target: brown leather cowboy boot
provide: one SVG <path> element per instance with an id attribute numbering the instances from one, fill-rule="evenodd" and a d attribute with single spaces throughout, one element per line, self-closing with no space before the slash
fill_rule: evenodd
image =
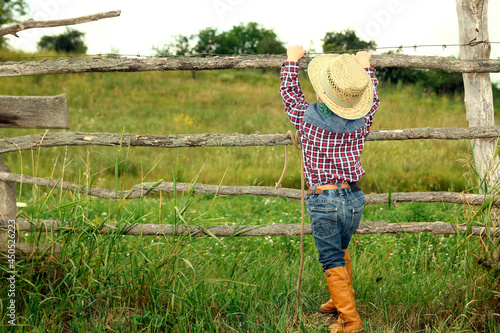
<path id="1" fill-rule="evenodd" d="M 348 249 L 344 249 L 345 255 L 344 254 L 345 264 L 345 268 L 347 272 L 349 279 L 349 284 L 352 289 L 352 270 L 350 252 Z M 322 313 L 328 314 L 337 312 L 337 310 L 332 300 L 331 299 L 326 303 L 322 304 L 320 307 L 319 312 Z"/>
<path id="2" fill-rule="evenodd" d="M 349 278 L 345 267 L 341 266 L 342 267 L 336 267 L 325 271 L 325 275 L 332 300 L 339 314 L 338 323 L 330 325 L 331 333 L 345 332 L 343 333 L 353 333 L 358 332 L 363 329 L 362 321 L 356 310 L 354 295 L 353 291 L 349 284 Z"/>

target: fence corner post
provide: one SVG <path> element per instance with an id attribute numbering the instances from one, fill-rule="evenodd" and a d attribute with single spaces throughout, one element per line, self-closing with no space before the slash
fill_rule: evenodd
<path id="1" fill-rule="evenodd" d="M 489 60 L 491 51 L 491 45 L 489 40 L 487 14 L 488 0 L 456 0 L 457 14 L 459 26 L 460 60 Z M 463 73 L 463 77 L 465 92 L 465 103 L 467 118 L 469 126 L 495 126 L 491 77 L 489 73 Z M 499 162 L 496 153 L 497 140 L 485 139 L 473 139 L 471 142 L 476 170 L 479 177 L 480 187 L 482 191 L 495 189 L 500 178 Z"/>
<path id="2" fill-rule="evenodd" d="M 10 221 L 14 220 L 15 222 L 17 212 L 16 199 L 16 190 L 15 183 L 0 180 L 0 248 L 2 251 L 7 248 L 7 239 L 8 235 L 7 231 L 7 227 Z M 3 162 L 1 154 L 0 155 L 0 171 L 6 172 L 10 172 L 10 170 Z M 18 236 L 16 232 L 16 241 Z"/>

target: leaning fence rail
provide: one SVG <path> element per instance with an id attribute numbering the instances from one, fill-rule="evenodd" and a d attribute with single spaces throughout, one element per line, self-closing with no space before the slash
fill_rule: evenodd
<path id="1" fill-rule="evenodd" d="M 91 22 L 103 19 L 108 18 L 116 17 L 121 15 L 121 10 L 114 10 L 116 11 L 111 11 L 82 16 L 74 18 L 45 21 L 26 20 L 26 21 L 17 23 L 4 27 L 0 27 L 0 36 L 4 36 L 10 34 L 19 37 L 17 34 L 18 32 L 30 29 L 37 28 L 43 28 L 64 26 L 84 23 Z"/>
<path id="2" fill-rule="evenodd" d="M 190 192 L 198 194 L 208 194 L 233 196 L 248 195 L 272 197 L 283 197 L 298 201 L 301 197 L 300 189 L 270 187 L 266 186 L 229 186 L 204 184 L 177 183 L 164 181 L 158 182 L 149 182 L 138 184 L 129 190 L 119 191 L 95 187 L 48 178 L 30 176 L 0 171 L 0 181 L 48 187 L 72 192 L 108 200 L 137 199 L 159 192 L 171 193 L 175 191 L 184 192 Z M 500 208 L 500 196 L 496 195 L 474 194 L 459 192 L 391 192 L 393 193 L 366 194 L 366 204 L 368 205 L 404 202 L 418 202 L 423 203 L 440 202 L 481 206 L 486 204 Z"/>

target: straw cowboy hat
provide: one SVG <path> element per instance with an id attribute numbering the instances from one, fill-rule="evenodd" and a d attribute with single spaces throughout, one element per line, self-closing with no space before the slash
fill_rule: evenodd
<path id="1" fill-rule="evenodd" d="M 353 56 L 348 54 L 341 55 L 321 55 L 313 59 L 308 66 L 308 74 L 311 82 L 316 93 L 323 103 L 333 112 L 342 118 L 352 120 L 364 117 L 371 109 L 373 101 L 374 88 L 370 76 L 361 65 L 357 63 Z"/>

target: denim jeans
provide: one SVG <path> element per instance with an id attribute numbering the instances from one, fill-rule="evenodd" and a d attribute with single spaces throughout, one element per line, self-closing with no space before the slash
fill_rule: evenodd
<path id="1" fill-rule="evenodd" d="M 326 190 L 319 194 L 312 194 L 307 196 L 306 201 L 307 209 L 311 219 L 311 230 L 314 237 L 317 249 L 319 253 L 319 260 L 323 267 L 323 271 L 336 267 L 345 266 L 344 251 L 348 246 L 352 237 L 359 225 L 365 203 L 365 197 L 362 191 L 352 192 L 350 188 L 346 189 L 340 189 L 340 185 L 338 190 Z"/>

